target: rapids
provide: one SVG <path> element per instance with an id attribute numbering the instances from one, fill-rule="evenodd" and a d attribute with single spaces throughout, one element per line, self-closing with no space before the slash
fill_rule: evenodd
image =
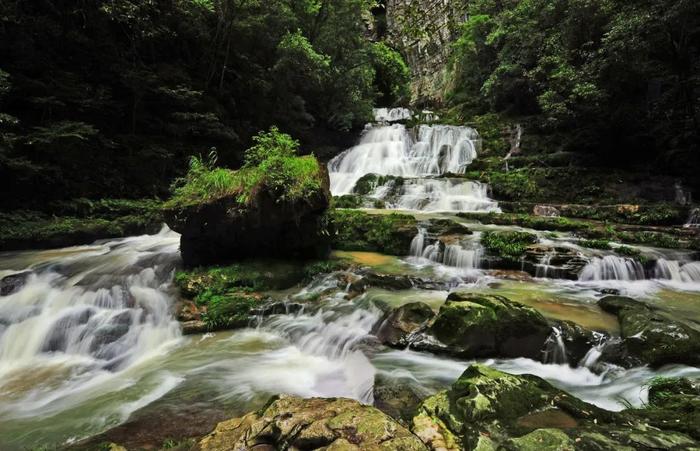
<path id="1" fill-rule="evenodd" d="M 9 450 L 52 443 L 71 443 L 126 422 L 166 414 L 171 421 L 189 421 L 191 415 L 222 419 L 260 407 L 271 394 L 290 393 L 303 396 L 350 397 L 371 404 L 375 376 L 411 384 L 428 394 L 448 386 L 471 363 L 409 350 L 390 350 L 377 345 L 371 333 L 382 317 L 380 305 L 398 306 L 419 299 L 438 309 L 448 293 L 444 291 L 416 290 L 394 292 L 373 289 L 349 302 L 339 274 L 322 275 L 293 294 L 278 294 L 290 300 L 319 299 L 300 312 L 256 319 L 248 329 L 182 338 L 172 312 L 178 297 L 172 286 L 173 272 L 178 265 L 177 234 L 165 229 L 159 235 L 128 238 L 61 250 L 0 254 L 1 275 L 32 271 L 25 284 L 18 292 L 0 298 L 0 340 L 2 377 L 0 381 L 0 443 Z M 393 260 L 397 273 L 417 272 L 438 279 L 450 280 L 455 288 L 498 292 L 541 309 L 547 315 L 580 318 L 583 324 L 593 290 L 562 281 L 534 279 L 529 285 L 502 281 L 479 268 L 481 251 L 474 236 L 463 242 L 442 248 L 419 232 L 407 258 Z M 700 369 L 672 365 L 655 371 L 645 368 L 627 370 L 611 366 L 597 369 L 595 346 L 586 358 L 590 363 L 573 368 L 555 356 L 546 364 L 524 359 L 492 359 L 484 362 L 507 372 L 536 374 L 590 402 L 615 411 L 623 408 L 622 401 L 641 406 L 646 400 L 645 384 L 657 375 L 700 377 Z M 605 314 L 591 310 L 591 327 L 606 323 Z M 387 259 L 363 257 L 367 263 L 388 264 Z M 543 303 L 543 295 L 551 298 L 551 304 Z"/>

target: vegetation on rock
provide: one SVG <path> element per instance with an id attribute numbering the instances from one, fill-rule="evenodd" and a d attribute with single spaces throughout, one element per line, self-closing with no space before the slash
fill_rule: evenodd
<path id="1" fill-rule="evenodd" d="M 334 210 L 329 213 L 329 222 L 333 231 L 331 238 L 333 248 L 338 250 L 379 252 L 391 255 L 407 255 L 410 249 L 410 244 L 417 231 L 417 222 L 414 216 L 394 213 L 386 215 L 374 215 L 355 210 Z"/>
<path id="2" fill-rule="evenodd" d="M 507 262 L 514 263 L 519 262 L 524 255 L 527 247 L 538 242 L 537 236 L 533 234 L 525 232 L 499 232 L 487 231 L 482 234 L 481 239 L 481 243 L 488 252 L 493 255 L 501 258 Z"/>

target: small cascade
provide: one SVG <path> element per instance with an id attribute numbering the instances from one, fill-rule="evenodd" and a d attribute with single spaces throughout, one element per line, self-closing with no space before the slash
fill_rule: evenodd
<path id="1" fill-rule="evenodd" d="M 437 240 L 433 244 L 427 244 L 426 229 L 419 229 L 419 231 L 413 239 L 411 244 L 410 255 L 416 258 L 420 258 L 452 267 L 466 269 L 479 269 L 482 258 L 483 251 L 480 245 L 469 249 L 463 247 L 457 244 L 450 244 L 446 245 Z M 478 239 L 473 242 L 478 243 Z"/>
<path id="2" fill-rule="evenodd" d="M 658 279 L 672 280 L 673 281 L 687 283 L 695 283 L 700 282 L 700 262 L 690 262 L 682 264 L 681 262 L 674 260 L 658 259 L 654 269 L 654 277 Z"/>
<path id="3" fill-rule="evenodd" d="M 501 212 L 497 203 L 488 197 L 488 186 L 479 182 L 443 178 L 441 179 L 406 179 L 398 186 L 392 181 L 385 185 L 377 187 L 369 196 L 384 201 L 389 208 L 409 210 L 418 210 L 428 212 L 451 211 L 484 212 Z"/>
<path id="4" fill-rule="evenodd" d="M 644 268 L 640 262 L 630 258 L 609 255 L 602 257 L 594 257 L 583 269 L 579 276 L 579 280 L 584 281 L 618 280 L 623 281 L 628 281 L 645 280 L 645 275 Z"/>
<path id="5" fill-rule="evenodd" d="M 381 123 L 388 123 L 401 121 L 406 120 L 410 120 L 413 116 L 412 111 L 406 108 L 376 108 L 374 111 L 374 117 L 376 122 Z"/>
<path id="6" fill-rule="evenodd" d="M 603 353 L 604 348 L 608 344 L 607 335 L 597 332 L 593 332 L 594 336 L 596 340 L 596 344 L 592 346 L 589 350 L 579 362 L 578 366 L 587 368 L 592 369 L 597 365 L 599 360 Z"/>
<path id="7" fill-rule="evenodd" d="M 700 208 L 696 208 L 692 210 L 691 211 L 689 217 L 687 221 L 684 225 L 684 227 L 689 228 L 700 228 Z"/>
<path id="8" fill-rule="evenodd" d="M 542 256 L 537 264 L 535 264 L 535 276 L 538 278 L 554 278 L 558 277 L 560 271 L 559 267 L 552 265 L 552 260 L 557 254 L 556 249 L 552 249 L 543 255 Z"/>
<path id="9" fill-rule="evenodd" d="M 545 343 L 543 353 L 543 362 L 551 364 L 568 364 L 568 359 L 566 349 L 561 329 L 557 327 L 553 327 L 552 332 Z"/>

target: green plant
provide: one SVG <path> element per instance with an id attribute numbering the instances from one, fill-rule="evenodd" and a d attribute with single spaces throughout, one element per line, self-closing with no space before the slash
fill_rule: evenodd
<path id="1" fill-rule="evenodd" d="M 481 237 L 481 244 L 485 247 L 487 251 L 504 259 L 511 262 L 516 262 L 520 261 L 526 251 L 527 247 L 538 242 L 537 236 L 533 234 L 525 232 L 516 232 L 512 231 L 506 232 L 485 231 Z"/>
<path id="2" fill-rule="evenodd" d="M 581 240 L 578 244 L 584 247 L 595 249 L 608 250 L 611 248 L 610 244 L 607 240 L 601 239 L 596 240 Z"/>

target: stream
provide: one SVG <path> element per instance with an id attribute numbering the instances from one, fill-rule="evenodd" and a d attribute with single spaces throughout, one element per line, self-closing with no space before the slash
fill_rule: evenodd
<path id="1" fill-rule="evenodd" d="M 247 329 L 183 337 L 173 312 L 178 295 L 172 281 L 179 264 L 179 236 L 165 227 L 159 234 L 104 241 L 65 249 L 0 253 L 0 278 L 17 274 L 26 279 L 22 288 L 0 299 L 0 450 L 20 450 L 48 444 L 70 444 L 125 423 L 146 418 L 166 418 L 177 427 L 202 416 L 222 420 L 261 407 L 272 394 L 286 393 L 309 397 L 348 397 L 372 404 L 375 382 L 405 384 L 426 396 L 447 387 L 472 363 L 408 349 L 396 350 L 380 346 L 371 331 L 383 319 L 382 307 L 421 301 L 438 310 L 449 291 L 416 289 L 394 291 L 372 288 L 351 300 L 339 273 L 319 275 L 306 287 L 270 295 L 293 303 L 315 298 L 300 311 L 257 318 Z M 467 127 L 425 126 L 410 131 L 389 119 L 405 119 L 405 112 L 381 111 L 384 122 L 367 128 L 358 145 L 329 162 L 332 190 L 337 195 L 350 193 L 357 180 L 369 172 L 406 177 L 402 184 L 377 185 L 369 196 L 386 201 L 386 210 L 410 212 L 420 220 L 449 217 L 467 226 L 476 233 L 440 252 L 421 229 L 403 258 L 364 252 L 335 252 L 336 257 L 348 258 L 365 267 L 387 274 L 412 274 L 447 283 L 450 288 L 499 294 L 539 309 L 547 318 L 572 320 L 588 328 L 616 335 L 619 328 L 616 318 L 600 310 L 595 303 L 610 288 L 655 305 L 696 326 L 700 324 L 700 262 L 692 261 L 692 254 L 682 251 L 637 247 L 657 261 L 652 271 L 638 262 L 609 252 L 581 248 L 574 237 L 560 232 L 555 239 L 547 231 L 534 231 L 541 243 L 569 247 L 587 260 L 576 281 L 548 275 L 546 258 L 537 277 L 518 278 L 486 268 L 478 237 L 485 230 L 509 230 L 521 228 L 480 224 L 454 216 L 457 211 L 499 212 L 498 203 L 488 197 L 488 187 L 477 182 L 439 177 L 446 173 L 461 174 L 479 152 L 478 132 Z M 588 402 L 613 411 L 646 403 L 646 383 L 658 376 L 700 377 L 700 368 L 672 364 L 655 370 L 644 367 L 625 369 L 611 365 L 596 365 L 595 348 L 584 361 L 567 363 L 557 359 L 547 364 L 523 358 L 481 360 L 488 365 L 514 374 L 534 374 Z"/>

